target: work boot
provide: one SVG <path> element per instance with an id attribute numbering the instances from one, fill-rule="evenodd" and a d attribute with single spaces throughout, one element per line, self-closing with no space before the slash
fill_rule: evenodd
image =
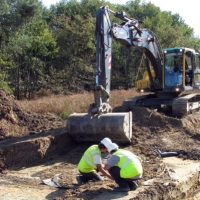
<path id="1" fill-rule="evenodd" d="M 81 180 L 81 176 L 76 176 L 76 178 L 78 185 L 82 185 L 83 183 L 82 178 Z"/>
<path id="2" fill-rule="evenodd" d="M 133 181 L 133 182 L 128 183 L 130 190 L 136 190 L 138 186 L 138 184 L 137 183 Z"/>
<path id="3" fill-rule="evenodd" d="M 118 192 L 127 192 L 131 189 L 127 186 L 123 187 L 115 187 L 113 190 L 113 191 Z"/>

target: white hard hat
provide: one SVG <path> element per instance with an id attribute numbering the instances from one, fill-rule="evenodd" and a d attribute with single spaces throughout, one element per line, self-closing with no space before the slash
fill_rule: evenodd
<path id="1" fill-rule="evenodd" d="M 112 142 L 109 138 L 108 138 L 103 138 L 105 139 L 101 140 L 101 142 L 107 149 L 108 147 Z"/>
<path id="2" fill-rule="evenodd" d="M 111 152 L 113 150 L 117 150 L 118 149 L 118 145 L 115 143 L 111 143 L 108 148 L 108 152 Z"/>

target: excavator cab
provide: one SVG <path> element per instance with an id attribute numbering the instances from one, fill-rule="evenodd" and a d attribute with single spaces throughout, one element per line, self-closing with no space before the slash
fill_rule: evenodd
<path id="1" fill-rule="evenodd" d="M 193 49 L 189 48 L 177 47 L 175 48 L 167 48 L 163 50 L 163 75 L 162 74 L 163 78 L 162 77 L 163 83 L 163 91 L 166 92 L 168 91 L 177 93 L 177 95 L 181 92 L 185 90 L 192 90 L 196 88 L 200 87 L 200 63 L 199 58 L 200 60 L 200 54 Z M 148 70 L 143 73 L 143 78 L 139 80 L 136 81 L 136 87 L 137 91 L 142 92 L 147 91 L 148 93 L 151 89 L 151 82 Z M 152 77 L 155 77 L 155 73 L 154 73 L 151 68 L 151 73 Z"/>
<path id="2" fill-rule="evenodd" d="M 181 47 L 177 47 L 175 48 L 170 48 L 164 49 L 163 54 L 164 52 L 163 78 L 163 85 L 164 91 L 177 92 L 177 94 L 183 91 L 189 90 L 193 90 L 194 84 L 195 86 L 194 73 L 195 69 L 198 64 L 196 66 L 195 63 L 197 55 L 194 49 L 187 48 Z M 197 80 L 199 78 L 195 75 Z"/>

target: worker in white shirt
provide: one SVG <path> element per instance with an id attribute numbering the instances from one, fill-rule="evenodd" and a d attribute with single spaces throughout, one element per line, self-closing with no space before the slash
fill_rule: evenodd
<path id="1" fill-rule="evenodd" d="M 135 181 L 142 178 L 143 170 L 143 169 L 140 158 L 131 152 L 127 150 L 121 149 L 119 149 L 117 144 L 113 143 L 111 143 L 108 148 L 108 150 L 111 155 L 110 159 L 107 162 L 104 168 L 106 170 L 108 170 L 110 174 L 115 181 L 119 186 L 114 188 L 114 191 L 119 192 L 126 192 L 130 190 L 136 190 L 138 186 L 136 182 Z"/>

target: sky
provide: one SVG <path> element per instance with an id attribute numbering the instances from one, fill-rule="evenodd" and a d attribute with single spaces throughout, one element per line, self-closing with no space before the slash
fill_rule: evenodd
<path id="1" fill-rule="evenodd" d="M 190 1 L 182 0 L 146 0 L 146 3 L 150 2 L 161 9 L 163 11 L 171 11 L 172 13 L 173 14 L 178 13 L 189 27 L 193 28 L 195 36 L 196 36 L 200 37 L 200 17 L 199 0 L 188 0 Z M 49 8 L 50 5 L 58 3 L 61 0 L 42 0 L 43 4 Z M 114 3 L 123 4 L 129 0 L 109 0 L 109 2 Z"/>

